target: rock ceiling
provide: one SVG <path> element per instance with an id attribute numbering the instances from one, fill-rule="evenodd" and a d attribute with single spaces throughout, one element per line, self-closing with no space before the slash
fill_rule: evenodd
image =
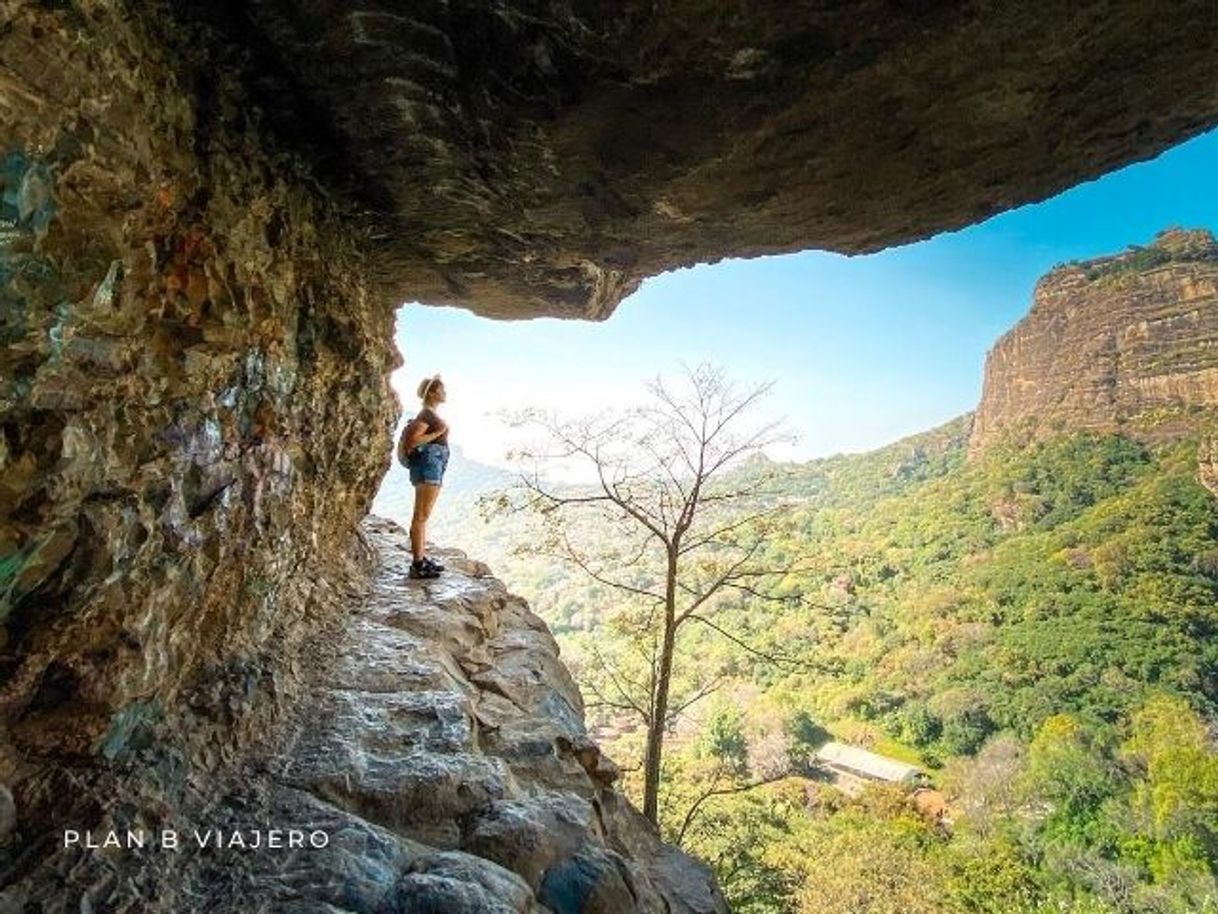
<path id="1" fill-rule="evenodd" d="M 254 0 L 227 27 L 255 59 L 255 95 L 283 134 L 316 157 L 324 185 L 362 210 L 372 242 L 378 282 L 395 299 L 457 304 L 494 317 L 558 316 L 601 319 L 646 276 L 702 261 L 815 248 L 858 254 L 956 229 L 1161 151 L 1218 120 L 1213 61 L 1218 50 L 1218 7 L 1211 2 L 1046 4 L 1037 2 L 670 2 L 421 2 L 408 5 L 344 0 Z"/>

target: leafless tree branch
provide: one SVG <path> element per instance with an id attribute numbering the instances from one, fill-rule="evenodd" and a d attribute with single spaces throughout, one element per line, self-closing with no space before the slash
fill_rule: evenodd
<path id="1" fill-rule="evenodd" d="M 792 775 L 788 770 L 773 775 L 742 784 L 736 784 L 724 787 L 717 786 L 719 780 L 718 773 L 710 788 L 704 791 L 688 809 L 677 835 L 676 844 L 681 846 L 689 829 L 704 803 L 714 797 L 743 793 L 765 785 L 778 782 Z"/>
<path id="2" fill-rule="evenodd" d="M 705 617 L 697 614 L 691 614 L 688 619 L 700 622 L 726 638 L 751 655 L 780 667 L 789 672 L 815 669 L 812 665 L 807 664 L 793 658 L 772 654 L 759 650 Z"/>

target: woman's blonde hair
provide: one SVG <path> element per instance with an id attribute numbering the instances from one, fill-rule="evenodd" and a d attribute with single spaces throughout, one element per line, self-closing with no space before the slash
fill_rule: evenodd
<path id="1" fill-rule="evenodd" d="M 421 400 L 425 400 L 432 389 L 436 384 L 441 382 L 441 378 L 438 373 L 437 375 L 423 379 L 420 383 L 417 389 L 417 395 Z"/>

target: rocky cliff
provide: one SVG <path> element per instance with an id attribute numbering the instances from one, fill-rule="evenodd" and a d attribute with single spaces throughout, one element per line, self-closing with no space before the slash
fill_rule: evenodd
<path id="1" fill-rule="evenodd" d="M 1 90 L 18 110 L 39 106 L 51 122 L 63 113 L 59 61 L 81 38 L 114 44 L 129 23 L 145 23 L 202 108 L 229 106 L 228 117 L 256 117 L 278 146 L 310 161 L 312 188 L 343 204 L 349 232 L 361 235 L 369 278 L 386 298 L 460 304 L 495 316 L 604 318 L 645 276 L 706 260 L 816 248 L 858 253 L 932 234 L 1053 193 L 1131 160 L 1147 157 L 1218 120 L 1209 64 L 1218 50 L 1218 9 L 1207 0 L 1152 4 L 1133 0 L 1049 4 L 1027 0 L 999 3 L 784 0 L 641 2 L 637 0 L 420 0 L 407 7 L 379 0 L 259 0 L 176 3 L 155 0 L 50 4 L 4 0 L 0 10 L 18 21 L 39 10 L 35 57 L 9 43 Z M 101 96 L 77 115 L 113 138 L 122 110 L 105 97 L 134 87 L 157 108 L 168 85 L 153 71 L 118 84 L 100 67 L 75 92 Z M 230 96 L 211 82 L 221 71 L 240 82 L 241 96 Z M 189 144 L 188 125 L 175 138 Z"/>
<path id="2" fill-rule="evenodd" d="M 344 554 L 389 459 L 389 437 L 398 412 L 386 375 L 400 360 L 391 343 L 392 313 L 368 292 L 357 252 L 324 197 L 309 189 L 299 162 L 275 152 L 253 113 L 238 105 L 241 62 L 165 43 L 155 24 L 107 7 L 59 8 L 6 4 L 0 47 L 5 150 L 0 151 L 0 713 L 0 781 L 13 784 L 28 767 L 75 756 L 120 760 L 134 742 L 170 733 L 185 764 L 206 764 L 234 753 L 291 694 L 296 680 L 287 658 L 312 635 L 307 609 L 329 585 L 333 557 Z M 14 64 L 28 79 L 15 83 Z"/>
<path id="3" fill-rule="evenodd" d="M 1007 435 L 1028 440 L 1059 431 L 1085 429 L 1122 432 L 1152 440 L 1208 433 L 1218 418 L 1218 243 L 1208 231 L 1169 230 L 1159 234 L 1151 245 L 1112 256 L 1056 268 L 1037 283 L 1032 308 L 1026 317 L 994 345 L 987 358 L 982 398 L 977 412 L 969 447 L 974 454 Z M 1209 445 L 1202 448 L 1203 480 L 1212 461 Z"/>
<path id="4" fill-rule="evenodd" d="M 545 624 L 480 565 L 453 551 L 435 551 L 449 569 L 435 581 L 408 581 L 409 545 L 405 532 L 390 521 L 368 518 L 337 595 L 344 605 L 301 654 L 308 671 L 288 713 L 224 774 L 204 775 L 175 764 L 160 745 L 143 744 L 97 782 L 67 766 L 34 773 L 24 781 L 19 806 L 73 786 L 72 815 L 23 822 L 18 837 L 26 850 L 10 856 L 0 910 L 147 912 L 443 912 L 447 914 L 714 914 L 728 909 L 706 867 L 658 840 L 654 830 L 612 787 L 619 773 L 585 734 L 582 699 Z M 119 845 L 95 850 L 83 846 L 86 828 L 97 845 L 115 833 Z M 64 848 L 64 828 L 81 832 L 80 842 Z M 278 828 L 283 846 L 269 846 Z M 177 849 L 163 836 L 177 834 Z"/>
<path id="5" fill-rule="evenodd" d="M 706 260 L 810 248 L 862 252 L 967 223 L 1064 188 L 1083 175 L 1112 168 L 1133 150 L 1142 157 L 1218 116 L 1207 62 L 1218 52 L 1218 9 L 1203 0 L 1167 4 L 1006 2 L 997 4 L 804 0 L 639 2 L 591 0 L 413 3 L 410 7 L 348 0 L 252 0 L 229 29 L 235 37 L 275 56 L 277 82 L 254 87 L 317 115 L 306 135 L 313 141 L 323 129 L 341 178 L 327 183 L 364 200 L 377 236 L 378 275 L 395 296 L 461 304 L 493 315 L 604 318 L 645 276 Z"/>

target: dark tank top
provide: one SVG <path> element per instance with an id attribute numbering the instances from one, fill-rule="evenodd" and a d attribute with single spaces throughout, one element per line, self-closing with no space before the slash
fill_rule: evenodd
<path id="1" fill-rule="evenodd" d="M 425 423 L 427 427 L 425 433 L 429 433 L 437 426 L 441 424 L 441 421 L 437 414 L 429 407 L 425 407 L 417 414 L 416 419 Z M 446 427 L 444 433 L 437 438 L 433 439 L 433 443 L 444 445 L 448 445 L 448 433 Z"/>

